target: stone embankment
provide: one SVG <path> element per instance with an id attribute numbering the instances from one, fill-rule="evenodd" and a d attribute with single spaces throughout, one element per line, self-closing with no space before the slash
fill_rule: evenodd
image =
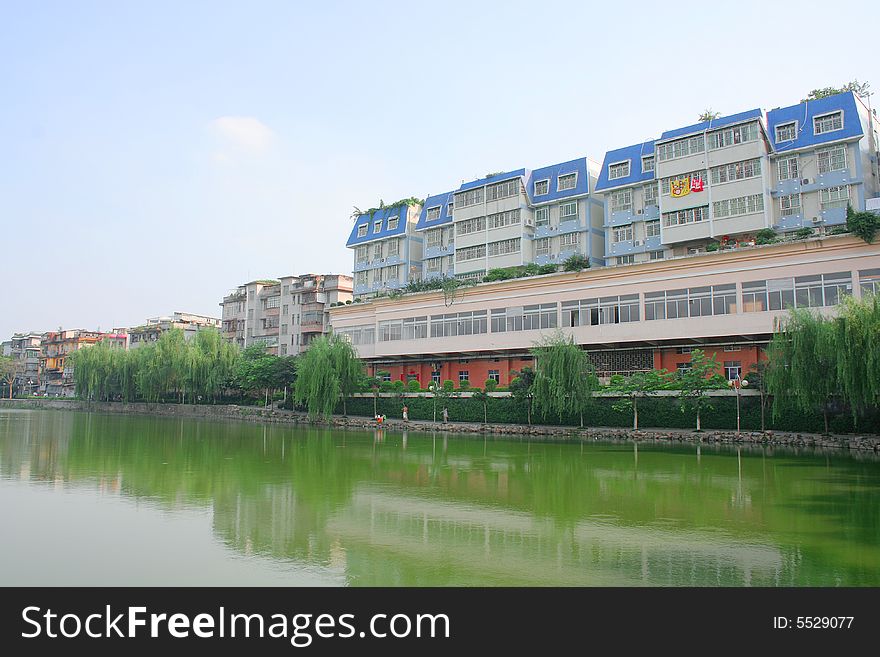
<path id="1" fill-rule="evenodd" d="M 416 420 L 405 422 L 398 419 L 388 419 L 380 426 L 371 418 L 353 416 L 347 417 L 335 416 L 328 422 L 322 420 L 310 420 L 305 414 L 280 409 L 232 405 L 194 405 L 106 402 L 54 399 L 28 399 L 24 400 L 0 400 L 0 410 L 9 408 L 66 410 L 212 419 L 225 419 L 371 430 L 378 428 L 424 432 L 439 431 L 453 433 L 491 435 L 513 439 L 522 438 L 553 441 L 584 440 L 720 444 L 740 444 L 843 449 L 865 452 L 880 452 L 880 436 L 869 434 L 824 435 L 804 433 L 768 431 L 744 431 L 739 434 L 731 430 L 706 430 L 698 433 L 689 429 L 645 429 L 637 431 L 624 428 L 597 427 L 587 428 L 541 425 L 487 424 L 464 422 L 445 423 Z"/>

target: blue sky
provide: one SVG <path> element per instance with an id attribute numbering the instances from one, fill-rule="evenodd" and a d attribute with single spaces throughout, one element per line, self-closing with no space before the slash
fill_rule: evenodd
<path id="1" fill-rule="evenodd" d="M 252 0 L 248 2 L 75 2 L 5 3 L 0 24 L 0 235 L 4 256 L 0 340 L 15 331 L 128 326 L 177 310 L 218 315 L 221 296 L 245 280 L 308 272 L 351 272 L 351 257 L 345 247 L 352 207 L 442 192 L 492 171 L 541 166 L 585 155 L 601 161 L 605 151 L 659 135 L 662 130 L 690 124 L 706 106 L 726 114 L 756 107 L 771 108 L 798 102 L 810 89 L 858 79 L 872 81 L 878 90 L 876 29 L 880 4 L 862 2 L 665 3 L 504 2 L 500 3 L 297 3 Z"/>

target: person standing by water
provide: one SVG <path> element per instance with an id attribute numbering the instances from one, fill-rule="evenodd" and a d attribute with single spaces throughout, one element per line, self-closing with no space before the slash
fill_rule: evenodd
<path id="1" fill-rule="evenodd" d="M 444 407 L 442 411 L 443 423 L 448 423 L 448 411 L 447 407 Z"/>
<path id="2" fill-rule="evenodd" d="M 402 416 L 404 422 L 408 421 L 408 406 L 404 404 L 402 411 Z"/>

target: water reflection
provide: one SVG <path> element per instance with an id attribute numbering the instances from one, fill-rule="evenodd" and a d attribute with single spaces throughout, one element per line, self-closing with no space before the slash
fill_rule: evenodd
<path id="1" fill-rule="evenodd" d="M 880 468 L 875 461 L 855 459 L 846 454 L 794 454 L 758 448 L 666 447 L 647 445 L 525 443 L 387 431 L 352 432 L 174 419 L 55 412 L 1 411 L 0 416 L 0 505 L 13 481 L 60 492 L 77 490 L 82 506 L 111 495 L 139 503 L 113 530 L 124 533 L 143 520 L 141 506 L 182 517 L 187 509 L 210 513 L 213 540 L 248 563 L 339 574 L 338 582 L 363 585 L 880 585 Z M 195 548 L 171 531 L 163 538 L 182 552 Z M 86 528 L 69 538 L 101 551 Z"/>

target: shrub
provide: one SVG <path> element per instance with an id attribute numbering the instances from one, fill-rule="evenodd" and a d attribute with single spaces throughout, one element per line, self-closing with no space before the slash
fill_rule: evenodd
<path id="1" fill-rule="evenodd" d="M 878 230 L 880 230 L 880 216 L 872 212 L 855 212 L 850 204 L 847 207 L 847 227 L 849 231 L 856 235 L 867 243 L 872 243 Z"/>
<path id="2" fill-rule="evenodd" d="M 489 377 L 484 384 L 484 388 L 486 392 L 493 392 L 497 390 L 498 385 L 496 380 Z"/>
<path id="3" fill-rule="evenodd" d="M 346 305 L 350 305 L 352 302 L 352 300 L 346 300 L 345 303 Z M 340 304 L 341 306 L 341 301 Z"/>
<path id="4" fill-rule="evenodd" d="M 706 250 L 708 252 L 715 252 L 719 250 L 719 243 L 717 242 L 712 242 L 708 244 L 707 243 Z"/>
<path id="5" fill-rule="evenodd" d="M 414 379 L 409 381 L 407 385 L 407 389 L 412 392 L 421 392 L 421 387 L 420 382 Z"/>
<path id="6" fill-rule="evenodd" d="M 580 254 L 573 254 L 566 259 L 563 264 L 563 270 L 569 272 L 574 272 L 589 268 L 591 266 L 588 258 Z"/>
<path id="7" fill-rule="evenodd" d="M 455 385 L 453 381 L 451 380 L 444 380 L 442 384 L 442 389 L 446 392 L 451 392 L 455 389 Z"/>
<path id="8" fill-rule="evenodd" d="M 391 381 L 384 380 L 380 382 L 379 389 L 380 392 L 390 392 L 394 389 Z"/>
<path id="9" fill-rule="evenodd" d="M 401 380 L 397 380 L 392 383 L 392 389 L 397 392 L 403 392 L 405 389 L 405 383 Z"/>
<path id="10" fill-rule="evenodd" d="M 547 263 L 549 264 L 539 265 L 537 274 L 549 274 L 557 272 L 557 264 Z"/>
<path id="11" fill-rule="evenodd" d="M 759 230 L 756 234 L 756 244 L 760 245 L 769 244 L 773 243 L 778 241 L 777 235 L 772 229 L 766 228 Z"/>
<path id="12" fill-rule="evenodd" d="M 459 383 L 459 388 L 465 390 L 463 389 L 468 389 L 470 388 L 470 384 L 469 380 L 461 380 Z"/>
<path id="13" fill-rule="evenodd" d="M 794 232 L 795 239 L 806 239 L 813 236 L 814 232 L 813 228 L 809 227 L 802 227 Z"/>

